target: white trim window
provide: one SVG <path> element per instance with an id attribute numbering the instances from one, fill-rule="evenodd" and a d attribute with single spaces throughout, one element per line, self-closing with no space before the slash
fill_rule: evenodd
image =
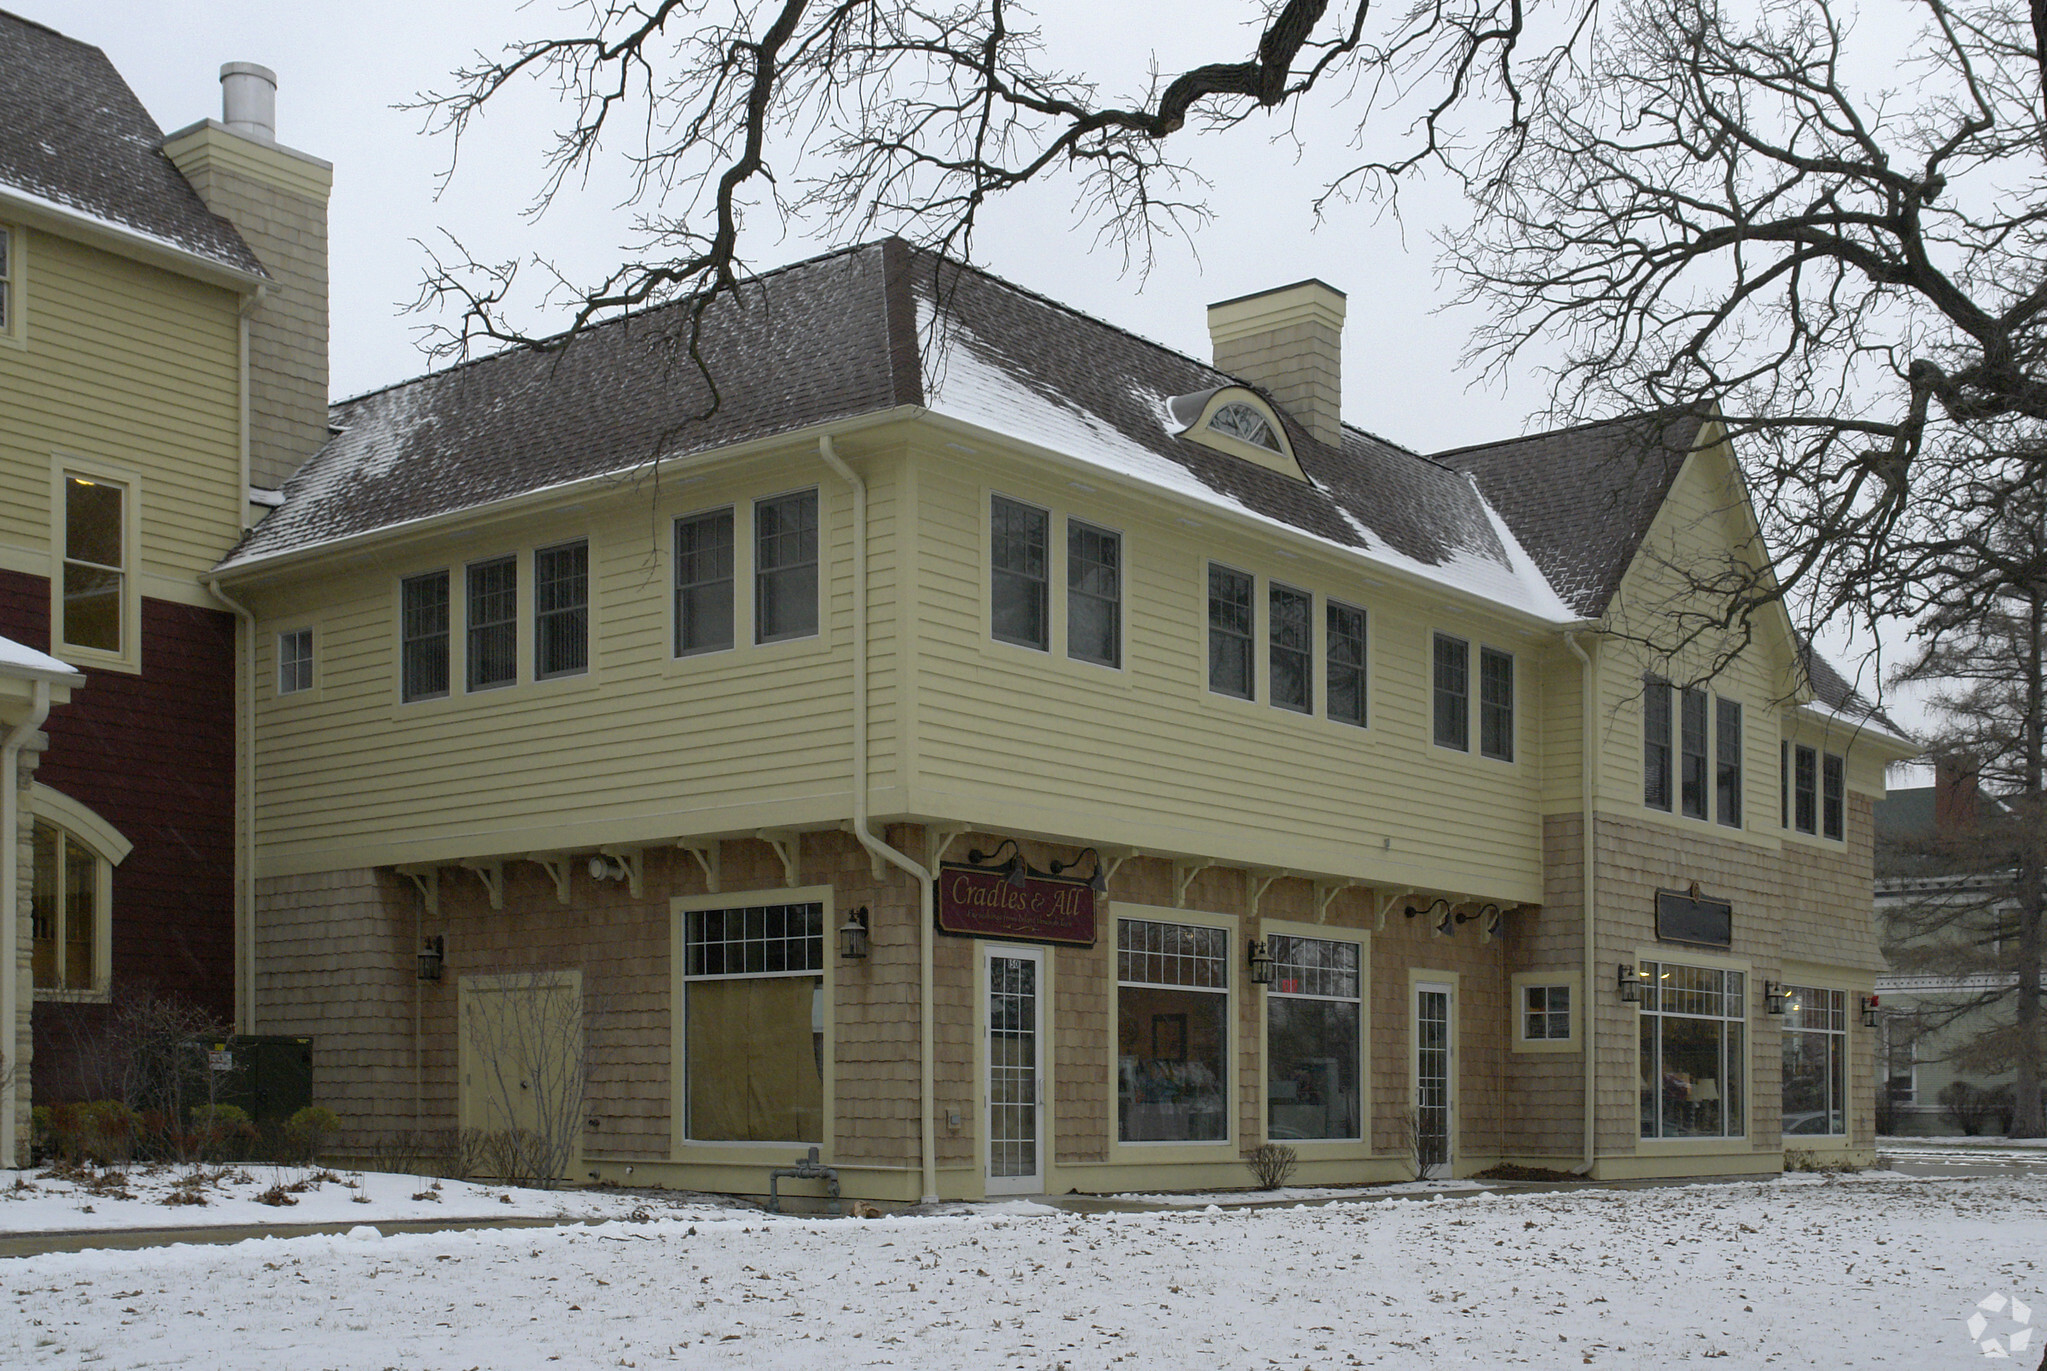
<path id="1" fill-rule="evenodd" d="M 1673 794 L 1672 719 L 1672 685 L 1667 681 L 1654 676 L 1645 676 L 1643 681 L 1644 807 L 1666 812 L 1671 811 Z"/>
<path id="2" fill-rule="evenodd" d="M 1521 986 L 1520 1024 L 1522 1041 L 1529 1042 L 1569 1041 L 1572 1036 L 1572 987 L 1568 984 L 1529 984 Z"/>
<path id="3" fill-rule="evenodd" d="M 1313 713 L 1313 595 L 1277 582 L 1268 582 L 1268 668 L 1271 705 L 1300 713 Z"/>
<path id="4" fill-rule="evenodd" d="M 123 484 L 66 471 L 64 478 L 64 514 L 61 598 L 61 641 L 65 646 L 115 654 L 123 653 L 126 642 L 128 493 Z"/>
<path id="5" fill-rule="evenodd" d="M 1804 986 L 1786 986 L 1786 1008 L 1782 1020 L 1782 1076 L 1783 1098 L 1782 1132 L 1786 1136 L 1845 1136 L 1847 1112 L 1847 996 L 1845 991 Z"/>
<path id="6" fill-rule="evenodd" d="M 15 229 L 0 224 L 0 336 L 11 336 L 17 331 L 18 319 L 16 276 L 18 257 L 15 247 Z"/>
<path id="7" fill-rule="evenodd" d="M 1074 519 L 1068 519 L 1067 645 L 1069 658 L 1112 668 L 1121 667 L 1122 583 L 1121 534 Z"/>
<path id="8" fill-rule="evenodd" d="M 517 628 L 517 557 L 508 555 L 469 565 L 466 570 L 466 689 L 473 692 L 516 684 L 518 672 Z"/>
<path id="9" fill-rule="evenodd" d="M 819 493 L 814 488 L 755 503 L 756 643 L 763 644 L 817 636 L 819 629 Z"/>
<path id="10" fill-rule="evenodd" d="M 1208 563 L 1208 685 L 1211 692 L 1246 700 L 1255 698 L 1254 576 L 1217 563 Z"/>
<path id="11" fill-rule="evenodd" d="M 1822 759 L 1822 836 L 1839 841 L 1845 838 L 1845 759 L 1838 754 L 1826 753 Z"/>
<path id="12" fill-rule="evenodd" d="M 809 902 L 684 911 L 684 1052 L 686 1137 L 699 1142 L 823 1143 L 824 1139 L 824 1073 L 825 961 L 823 904 Z"/>
<path id="13" fill-rule="evenodd" d="M 1223 927 L 1123 918 L 1118 919 L 1117 987 L 1118 1137 L 1120 1142 L 1221 1142 L 1229 1137 L 1229 932 Z"/>
<path id="14" fill-rule="evenodd" d="M 1643 962 L 1645 982 L 1639 1016 L 1641 1136 L 1646 1139 L 1740 1137 L 1745 1132 L 1745 976 L 1743 972 L 1663 962 Z"/>
<path id="15" fill-rule="evenodd" d="M 1469 752 L 1469 642 L 1446 634 L 1436 632 L 1433 636 L 1433 740 L 1437 746 Z"/>
<path id="16" fill-rule="evenodd" d="M 1721 825 L 1738 829 L 1742 827 L 1744 734 L 1741 703 L 1716 695 L 1716 818 Z"/>
<path id="17" fill-rule="evenodd" d="M 277 634 L 277 694 L 281 696 L 309 691 L 314 683 L 314 637 L 312 627 L 302 627 Z"/>
<path id="18" fill-rule="evenodd" d="M 588 543 L 584 539 L 537 549 L 534 553 L 534 626 L 535 680 L 543 680 L 582 674 L 588 671 L 589 596 Z"/>
<path id="19" fill-rule="evenodd" d="M 995 640 L 1039 651 L 1050 651 L 1049 606 L 1050 601 L 1049 514 L 1044 510 L 998 495 L 990 498 L 990 633 Z"/>
<path id="20" fill-rule="evenodd" d="M 1479 731 L 1481 756 L 1510 763 L 1514 757 L 1514 711 L 1515 673 L 1514 658 L 1511 653 L 1490 647 L 1480 647 Z"/>
<path id="21" fill-rule="evenodd" d="M 1819 756 L 1815 747 L 1786 743 L 1782 744 L 1783 787 L 1786 799 L 1784 825 L 1801 833 L 1816 834 L 1818 827 L 1818 786 Z"/>
<path id="22" fill-rule="evenodd" d="M 1367 726 L 1368 692 L 1367 688 L 1368 616 L 1364 609 L 1329 600 L 1325 602 L 1327 626 L 1327 680 L 1325 692 L 1326 711 L 1331 720 L 1361 727 Z"/>
<path id="23" fill-rule="evenodd" d="M 450 573 L 445 569 L 405 578 L 401 583 L 401 699 L 406 702 L 443 698 L 450 693 Z"/>
<path id="24" fill-rule="evenodd" d="M 32 983 L 35 991 L 86 993 L 105 991 L 111 904 L 111 863 L 69 831 L 38 817 L 33 824 L 34 869 L 31 905 L 32 947 Z"/>
<path id="25" fill-rule="evenodd" d="M 1685 817 L 1703 820 L 1708 816 L 1708 696 L 1704 690 L 1687 686 L 1679 694 L 1680 774 L 1680 809 Z"/>
<path id="26" fill-rule="evenodd" d="M 674 524 L 675 607 L 675 655 L 680 657 L 730 649 L 734 644 L 734 511 L 730 507 L 679 517 Z"/>
<path id="27" fill-rule="evenodd" d="M 1360 948 L 1356 942 L 1275 934 L 1267 938 L 1274 969 L 1266 995 L 1267 1138 L 1274 1140 L 1360 1140 L 1362 1115 L 1361 1062 L 1362 988 Z"/>

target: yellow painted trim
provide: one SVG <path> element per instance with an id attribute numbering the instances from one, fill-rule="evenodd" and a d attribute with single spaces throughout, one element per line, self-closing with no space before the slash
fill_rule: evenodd
<path id="1" fill-rule="evenodd" d="M 0 214 L 50 235 L 77 242 L 108 253 L 240 294 L 248 294 L 266 283 L 268 278 L 99 219 L 0 185 Z"/>
<path id="2" fill-rule="evenodd" d="M 1135 688 L 1128 666 L 1130 642 L 1130 569 L 1133 543 L 1128 529 L 1103 516 L 1083 514 L 1065 501 L 1048 495 L 1031 480 L 1016 480 L 997 485 L 983 481 L 980 490 L 980 619 L 977 649 L 997 671 L 1053 672 L 1091 688 L 1107 687 L 1127 692 Z M 1047 518 L 1047 647 L 1043 650 L 996 639 L 993 633 L 993 500 L 999 497 L 1042 511 Z M 1069 567 L 1070 523 L 1076 520 L 1118 536 L 1120 557 L 1119 665 L 1113 667 L 1071 657 L 1069 631 Z M 1080 482 L 1068 482 L 1069 491 L 1086 497 L 1094 489 Z"/>
<path id="3" fill-rule="evenodd" d="M 1277 935 L 1355 943 L 1359 954 L 1359 1137 L 1354 1139 L 1282 1140 L 1299 1154 L 1304 1164 L 1310 1161 L 1363 1159 L 1370 1156 L 1373 1121 L 1371 1081 L 1372 967 L 1370 930 L 1363 927 L 1314 923 L 1274 918 L 1259 922 L 1259 937 Z M 1269 996 L 1274 993 L 1267 986 L 1258 994 L 1261 1012 L 1258 1018 L 1258 1067 L 1265 1092 L 1260 1097 L 1260 1138 L 1270 1142 Z"/>
<path id="4" fill-rule="evenodd" d="M 1182 439 L 1246 460 L 1304 483 L 1308 481 L 1294 454 L 1283 423 L 1273 408 L 1254 392 L 1242 386 L 1226 385 L 1209 398 L 1196 420 L 1176 435 Z M 1280 446 L 1280 451 L 1274 451 L 1215 430 L 1209 427 L 1216 412 L 1229 404 L 1243 403 L 1260 414 Z"/>
<path id="5" fill-rule="evenodd" d="M 145 492 L 141 474 L 122 464 L 60 452 L 53 453 L 50 470 L 49 548 L 45 574 L 49 577 L 51 655 L 76 666 L 138 674 L 142 671 L 141 644 L 140 528 Z M 64 622 L 63 581 L 66 541 L 66 480 L 74 478 L 122 487 L 121 648 L 115 653 L 65 643 L 61 629 Z"/>
<path id="6" fill-rule="evenodd" d="M 1556 1053 L 1577 1054 L 1583 1051 L 1583 1026 L 1589 1006 L 1584 994 L 1582 971 L 1575 969 L 1550 969 L 1516 972 L 1510 976 L 1510 990 L 1508 1039 L 1511 1051 L 1519 1053 Z M 1529 986 L 1566 986 L 1570 992 L 1569 1037 L 1563 1040 L 1551 1039 L 1533 1040 L 1525 1038 L 1526 1016 L 1522 991 Z"/>
<path id="7" fill-rule="evenodd" d="M 118 829 L 85 804 L 41 782 L 32 782 L 27 803 L 32 814 L 70 832 L 112 865 L 120 865 L 132 851 L 134 845 Z"/>
<path id="8" fill-rule="evenodd" d="M 1756 1021 L 1764 1016 L 1760 986 L 1750 958 L 1707 952 L 1681 944 L 1638 945 L 1631 956 L 1637 967 L 1644 961 L 1742 972 L 1744 977 L 1742 1070 L 1743 1134 L 1723 1138 L 1691 1139 L 1640 1138 L 1638 1091 L 1629 1113 L 1637 1151 L 1641 1154 L 1688 1154 L 1687 1149 L 1702 1149 L 1706 1152 L 1752 1152 L 1755 1139 L 1755 1057 L 1757 1050 Z M 1631 1064 L 1627 1079 L 1633 1084 L 1641 1081 L 1640 1019 L 1644 1011 L 1639 1005 L 1623 1005 L 1633 1015 L 1627 1056 Z"/>
<path id="9" fill-rule="evenodd" d="M 1116 902 L 1109 903 L 1106 955 L 1110 957 L 1108 1023 L 1119 1023 L 1120 975 L 1116 965 L 1119 937 L 1115 922 L 1121 918 L 1221 928 L 1225 930 L 1225 968 L 1229 979 L 1225 993 L 1224 1089 L 1226 1133 L 1224 1139 L 1208 1141 L 1123 1142 L 1120 1137 L 1120 1044 L 1114 1028 L 1108 1035 L 1107 1050 L 1109 1163 L 1123 1166 L 1215 1163 L 1226 1157 L 1242 1176 L 1241 1163 L 1236 1161 L 1243 1083 L 1233 1077 L 1239 1062 L 1240 987 L 1247 983 L 1237 964 L 1239 918 L 1217 912 Z"/>
<path id="10" fill-rule="evenodd" d="M 1730 1152 L 1714 1154 L 1604 1155 L 1597 1160 L 1589 1178 L 1596 1180 L 1675 1178 L 1703 1176 L 1774 1175 L 1782 1171 L 1782 1154 L 1776 1151 Z"/>
<path id="11" fill-rule="evenodd" d="M 976 940 L 974 983 L 978 1004 L 974 1017 L 973 1081 L 979 1098 L 977 1123 L 973 1130 L 975 1165 L 984 1194 L 1057 1193 L 1063 1188 L 1055 1175 L 1056 1137 L 1056 1022 L 1052 1010 L 1056 1003 L 1055 958 L 1044 945 L 1014 944 L 991 940 Z M 990 1191 L 990 1147 L 992 1140 L 992 1089 L 989 1054 L 991 1040 L 989 962 L 993 956 L 1028 957 L 1038 960 L 1036 1048 L 1038 1053 L 1037 1153 L 1039 1162 L 1038 1189 Z"/>
<path id="12" fill-rule="evenodd" d="M 6 231 L 9 239 L 8 258 L 8 274 L 4 279 L 8 289 L 8 310 L 5 328 L 0 328 L 0 345 L 26 350 L 28 346 L 28 241 L 30 234 L 26 225 L 14 222 L 0 222 L 0 230 Z"/>
<path id="13" fill-rule="evenodd" d="M 1419 1079 L 1418 994 L 1422 986 L 1448 986 L 1450 993 L 1448 1019 L 1449 1043 L 1448 1066 L 1449 1124 L 1446 1157 L 1450 1174 L 1456 1176 L 1459 1159 L 1459 1144 L 1462 1140 L 1461 1082 L 1463 1063 L 1461 1017 L 1464 1008 L 1460 973 L 1410 966 L 1407 978 L 1406 1007 L 1406 1032 L 1407 1036 L 1405 1109 L 1415 1107 Z"/>

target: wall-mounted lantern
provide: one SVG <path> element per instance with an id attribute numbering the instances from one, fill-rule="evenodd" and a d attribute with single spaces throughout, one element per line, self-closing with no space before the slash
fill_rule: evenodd
<path id="1" fill-rule="evenodd" d="M 1273 959 L 1266 941 L 1259 939 L 1251 939 L 1248 946 L 1248 959 L 1250 979 L 1255 985 L 1266 986 L 1271 984 L 1273 976 Z"/>
<path id="2" fill-rule="evenodd" d="M 1864 1027 L 1874 1028 L 1878 1027 L 1880 1022 L 1879 1003 L 1879 997 L 1875 995 L 1861 997 L 1861 1021 Z"/>
<path id="3" fill-rule="evenodd" d="M 444 963 L 444 938 L 437 934 L 424 939 L 421 949 L 417 955 L 417 978 L 422 981 L 438 982 L 442 979 Z"/>
<path id="4" fill-rule="evenodd" d="M 1627 963 L 1620 963 L 1617 968 L 1617 993 L 1621 1002 L 1627 1004 L 1640 1004 L 1642 1000 L 1643 977 L 1639 968 Z"/>
<path id="5" fill-rule="evenodd" d="M 1764 1004 L 1767 1014 L 1774 1016 L 1781 1016 L 1786 1013 L 1789 999 L 1788 991 L 1782 983 L 1766 980 L 1763 985 Z"/>
<path id="6" fill-rule="evenodd" d="M 845 922 L 838 931 L 840 954 L 846 960 L 865 960 L 871 951 L 868 907 L 862 906 L 850 912 Z"/>

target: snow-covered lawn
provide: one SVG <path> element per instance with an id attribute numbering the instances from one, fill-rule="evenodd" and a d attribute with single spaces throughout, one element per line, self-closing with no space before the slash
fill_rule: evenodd
<path id="1" fill-rule="evenodd" d="M 1076 1216 L 1022 1203 L 933 1216 L 828 1221 L 732 1214 L 562 1228 L 329 1237 L 40 1256 L 0 1262 L 12 1316 L 0 1322 L 0 1366 L 29 1367 L 385 1368 L 716 1367 L 773 1368 L 1102 1368 L 1430 1366 L 1659 1367 L 1712 1361 L 1722 1366 L 1960 1368 L 1985 1364 L 1966 1322 L 1984 1312 L 1983 1337 L 2014 1335 L 2012 1296 L 2047 1323 L 2047 1188 L 2031 1180 L 1827 1182 L 1805 1176 L 1791 1181 L 1572 1193 L 1486 1192 L 1467 1198 Z M 2040 1355 L 2036 1341 L 2008 1365 L 2032 1367 Z"/>
<path id="2" fill-rule="evenodd" d="M 630 1195 L 604 1190 L 543 1191 L 383 1173 L 258 1165 L 195 1168 L 137 1165 L 68 1180 L 46 1171 L 0 1171 L 0 1236 L 40 1233 L 295 1224 L 371 1223 L 395 1219 L 438 1221 L 520 1218 L 622 1218 L 639 1207 L 662 1213 L 683 1203 L 681 1197 Z M 700 1204 L 682 1211 L 686 1216 L 714 1211 Z"/>

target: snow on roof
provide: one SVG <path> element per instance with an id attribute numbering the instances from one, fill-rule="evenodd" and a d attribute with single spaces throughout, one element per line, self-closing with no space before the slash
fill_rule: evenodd
<path id="1" fill-rule="evenodd" d="M 16 676 L 45 677 L 82 682 L 84 674 L 65 662 L 10 639 L 0 637 L 0 674 Z"/>

